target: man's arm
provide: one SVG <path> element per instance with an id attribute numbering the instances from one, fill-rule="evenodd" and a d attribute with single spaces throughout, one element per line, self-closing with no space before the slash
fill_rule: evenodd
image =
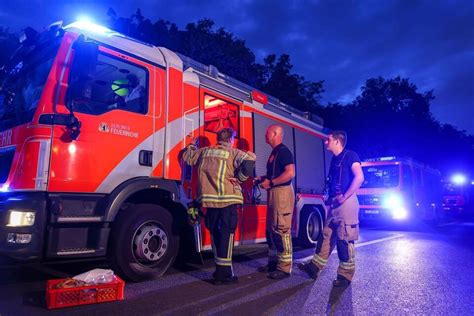
<path id="1" fill-rule="evenodd" d="M 281 175 L 276 178 L 272 179 L 273 185 L 275 186 L 289 181 L 294 178 L 295 174 L 295 166 L 294 164 L 290 164 L 286 166 L 285 167 L 285 168 Z M 272 186 L 270 186 L 270 179 L 266 179 L 261 183 L 261 187 L 264 189 L 268 189 Z"/>
<path id="2" fill-rule="evenodd" d="M 237 172 L 236 176 L 239 182 L 244 182 L 251 176 L 253 176 L 255 166 L 256 156 L 253 152 L 244 152 L 239 150 L 234 161 L 234 166 L 237 170 Z"/>
<path id="3" fill-rule="evenodd" d="M 192 166 L 196 164 L 198 162 L 200 155 L 201 150 L 197 149 L 197 148 L 194 142 L 193 142 L 186 147 L 182 157 L 185 162 L 189 165 Z"/>
<path id="4" fill-rule="evenodd" d="M 354 162 L 351 167 L 351 170 L 354 176 L 354 177 L 347 191 L 342 195 L 338 197 L 337 198 L 339 203 L 341 203 L 341 204 L 351 196 L 359 189 L 362 184 L 364 180 L 364 176 L 361 165 L 359 162 Z"/>

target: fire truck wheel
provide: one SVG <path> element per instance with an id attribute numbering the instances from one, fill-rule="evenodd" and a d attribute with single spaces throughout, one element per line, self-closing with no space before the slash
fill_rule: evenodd
<path id="1" fill-rule="evenodd" d="M 300 224 L 299 228 L 298 241 L 299 245 L 304 248 L 310 248 L 315 246 L 319 236 L 322 232 L 322 219 L 320 213 L 316 207 L 310 206 L 304 206 L 302 212 L 300 219 Z"/>
<path id="2" fill-rule="evenodd" d="M 115 271 L 126 279 L 137 282 L 142 280 L 155 278 L 164 274 L 173 263 L 177 255 L 179 247 L 179 234 L 173 227 L 173 219 L 170 213 L 165 209 L 159 206 L 151 204 L 139 204 L 123 210 L 118 216 L 112 228 L 109 257 L 112 266 Z"/>

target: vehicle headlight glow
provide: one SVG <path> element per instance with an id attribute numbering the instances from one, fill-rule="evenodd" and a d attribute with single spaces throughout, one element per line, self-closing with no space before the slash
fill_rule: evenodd
<path id="1" fill-rule="evenodd" d="M 395 219 L 399 220 L 406 219 L 408 216 L 408 211 L 403 207 L 397 207 L 399 208 L 394 208 L 392 211 L 392 218 Z"/>
<path id="2" fill-rule="evenodd" d="M 35 213 L 33 212 L 21 211 L 11 211 L 9 217 L 9 221 L 7 225 L 7 226 L 12 227 L 18 227 L 33 226 L 35 221 Z"/>
<path id="3" fill-rule="evenodd" d="M 391 194 L 393 195 L 389 195 L 383 202 L 383 205 L 388 208 L 398 208 L 402 206 L 403 206 L 403 202 L 402 198 L 399 195 L 395 194 Z"/>
<path id="4" fill-rule="evenodd" d="M 400 195 L 396 194 L 391 194 L 383 200 L 383 206 L 389 209 L 392 217 L 394 219 L 400 220 L 405 219 L 408 217 L 408 211 L 405 207 L 403 199 Z"/>

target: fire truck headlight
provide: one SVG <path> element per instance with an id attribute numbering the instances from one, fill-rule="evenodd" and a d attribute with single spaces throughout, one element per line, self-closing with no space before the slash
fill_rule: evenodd
<path id="1" fill-rule="evenodd" d="M 22 211 L 11 211 L 10 213 L 9 220 L 7 226 L 10 227 L 18 227 L 33 226 L 35 221 L 35 214 L 34 212 Z"/>
<path id="2" fill-rule="evenodd" d="M 401 207 L 403 206 L 403 202 L 402 198 L 399 195 L 395 194 L 391 194 L 393 195 L 389 195 L 383 202 L 383 205 L 388 208 L 392 209 L 396 209 Z"/>
<path id="3" fill-rule="evenodd" d="M 408 216 L 408 211 L 403 207 L 397 207 L 399 208 L 394 208 L 392 211 L 392 217 L 393 219 L 402 220 L 407 218 Z"/>

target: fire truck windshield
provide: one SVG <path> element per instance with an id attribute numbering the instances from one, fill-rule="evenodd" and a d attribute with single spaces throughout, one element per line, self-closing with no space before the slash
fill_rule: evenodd
<path id="1" fill-rule="evenodd" d="M 400 173 L 399 169 L 399 165 L 393 164 L 394 165 L 385 165 L 365 166 L 363 167 L 364 179 L 365 179 L 361 187 L 362 188 L 390 188 L 397 187 L 399 183 L 399 177 Z"/>
<path id="2" fill-rule="evenodd" d="M 450 184 L 445 184 L 443 190 L 444 195 L 462 195 L 463 193 L 462 187 Z"/>
<path id="3" fill-rule="evenodd" d="M 51 68 L 55 54 L 58 46 L 51 42 L 50 45 L 44 45 L 34 49 L 19 60 L 16 60 L 14 65 L 9 70 L 5 79 L 2 84 L 0 98 L 0 131 L 8 129 L 31 121 L 33 117 L 42 94 L 43 88 Z"/>

